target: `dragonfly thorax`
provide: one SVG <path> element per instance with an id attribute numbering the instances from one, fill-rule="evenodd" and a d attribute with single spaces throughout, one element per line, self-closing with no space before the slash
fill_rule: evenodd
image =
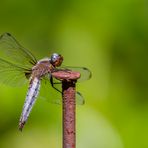
<path id="1" fill-rule="evenodd" d="M 51 59 L 49 57 L 45 57 L 45 58 L 39 60 L 37 63 L 46 62 L 50 62 Z"/>
<path id="2" fill-rule="evenodd" d="M 44 58 L 38 61 L 36 65 L 32 68 L 31 79 L 36 77 L 39 78 L 39 79 L 47 74 L 52 72 L 55 68 L 56 67 L 60 66 L 62 64 L 63 58 L 60 54 L 55 53 L 53 54 L 52 54 L 50 58 L 46 57 L 48 58 Z"/>

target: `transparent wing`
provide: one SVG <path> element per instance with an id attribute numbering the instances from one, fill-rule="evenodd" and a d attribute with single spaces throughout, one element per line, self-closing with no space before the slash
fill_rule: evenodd
<path id="1" fill-rule="evenodd" d="M 90 79 L 92 75 L 91 71 L 87 68 L 85 67 L 78 67 L 66 66 L 62 66 L 58 69 L 66 70 L 70 70 L 80 72 L 81 76 L 78 80 L 78 82 L 80 82 L 85 81 Z"/>
<path id="2" fill-rule="evenodd" d="M 51 103 L 55 103 L 56 105 L 57 97 L 59 101 L 62 97 L 61 95 L 60 97 L 61 94 L 53 88 L 52 87 L 50 83 L 50 78 L 49 80 L 48 75 L 45 76 L 47 77 L 44 77 L 41 81 L 41 86 L 39 94 L 39 98 L 40 98 L 46 101 Z"/>
<path id="3" fill-rule="evenodd" d="M 9 33 L 5 33 L 0 36 L 0 54 L 1 58 L 11 62 L 24 68 L 30 68 L 37 63 L 37 62 L 36 58 L 32 55 L 32 53 L 20 45 L 16 39 Z"/>
<path id="4" fill-rule="evenodd" d="M 85 103 L 85 101 L 81 93 L 80 92 L 76 92 L 76 104 L 79 105 L 84 105 Z M 57 98 L 50 100 L 46 100 L 49 102 L 55 104 L 62 105 L 62 94 L 60 99 L 60 97 L 58 98 Z"/>
<path id="5" fill-rule="evenodd" d="M 76 94 L 76 104 L 80 105 L 84 105 L 85 104 L 85 100 L 83 96 L 80 92 L 77 91 Z"/>
<path id="6" fill-rule="evenodd" d="M 42 79 L 41 83 L 41 87 L 39 95 L 39 99 L 40 98 L 47 101 L 48 102 L 60 105 L 62 104 L 62 93 L 59 92 L 52 87 L 50 83 L 49 77 L 48 75 Z M 85 102 L 83 97 L 81 93 L 80 92 L 76 92 L 76 104 L 81 105 L 83 105 Z M 62 89 L 61 82 L 53 78 L 54 80 L 55 85 L 54 83 L 54 85 L 58 90 L 62 92 Z"/>
<path id="7" fill-rule="evenodd" d="M 22 68 L 16 65 L 4 60 L 0 58 L 0 83 L 6 84 L 12 86 L 20 86 L 24 84 L 26 81 L 27 83 L 27 80 L 25 76 L 25 75 L 30 74 L 31 71 L 28 68 L 28 70 L 24 68 Z"/>

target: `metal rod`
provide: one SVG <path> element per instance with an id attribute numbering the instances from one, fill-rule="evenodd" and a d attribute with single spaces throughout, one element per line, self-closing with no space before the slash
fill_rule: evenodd
<path id="1" fill-rule="evenodd" d="M 76 143 L 75 124 L 75 119 L 76 121 L 75 114 L 75 92 L 76 94 L 75 89 L 75 82 L 73 81 L 63 81 L 62 84 L 62 89 L 63 95 L 62 93 L 63 103 L 63 148 L 75 148 Z"/>
<path id="2" fill-rule="evenodd" d="M 76 109 L 75 97 L 76 91 L 76 82 L 79 77 L 80 77 L 80 73 L 71 71 L 69 72 L 61 71 L 57 71 L 59 72 L 55 72 L 51 75 L 53 76 L 59 80 L 63 81 L 62 82 L 62 89 L 63 109 L 63 128 L 63 148 L 75 148 L 76 146 L 76 117 L 75 119 Z"/>

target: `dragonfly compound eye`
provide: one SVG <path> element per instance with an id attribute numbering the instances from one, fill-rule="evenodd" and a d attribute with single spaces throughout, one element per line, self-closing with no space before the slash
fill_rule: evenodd
<path id="1" fill-rule="evenodd" d="M 52 53 L 51 60 L 51 64 L 57 67 L 61 65 L 63 60 L 63 58 L 60 54 L 54 53 L 53 55 Z"/>

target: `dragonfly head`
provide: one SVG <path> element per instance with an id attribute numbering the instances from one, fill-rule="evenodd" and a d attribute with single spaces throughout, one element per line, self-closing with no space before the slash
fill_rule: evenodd
<path id="1" fill-rule="evenodd" d="M 62 64 L 63 60 L 63 58 L 60 54 L 54 53 L 52 54 L 50 59 L 52 60 L 50 61 L 53 66 L 58 67 Z"/>

